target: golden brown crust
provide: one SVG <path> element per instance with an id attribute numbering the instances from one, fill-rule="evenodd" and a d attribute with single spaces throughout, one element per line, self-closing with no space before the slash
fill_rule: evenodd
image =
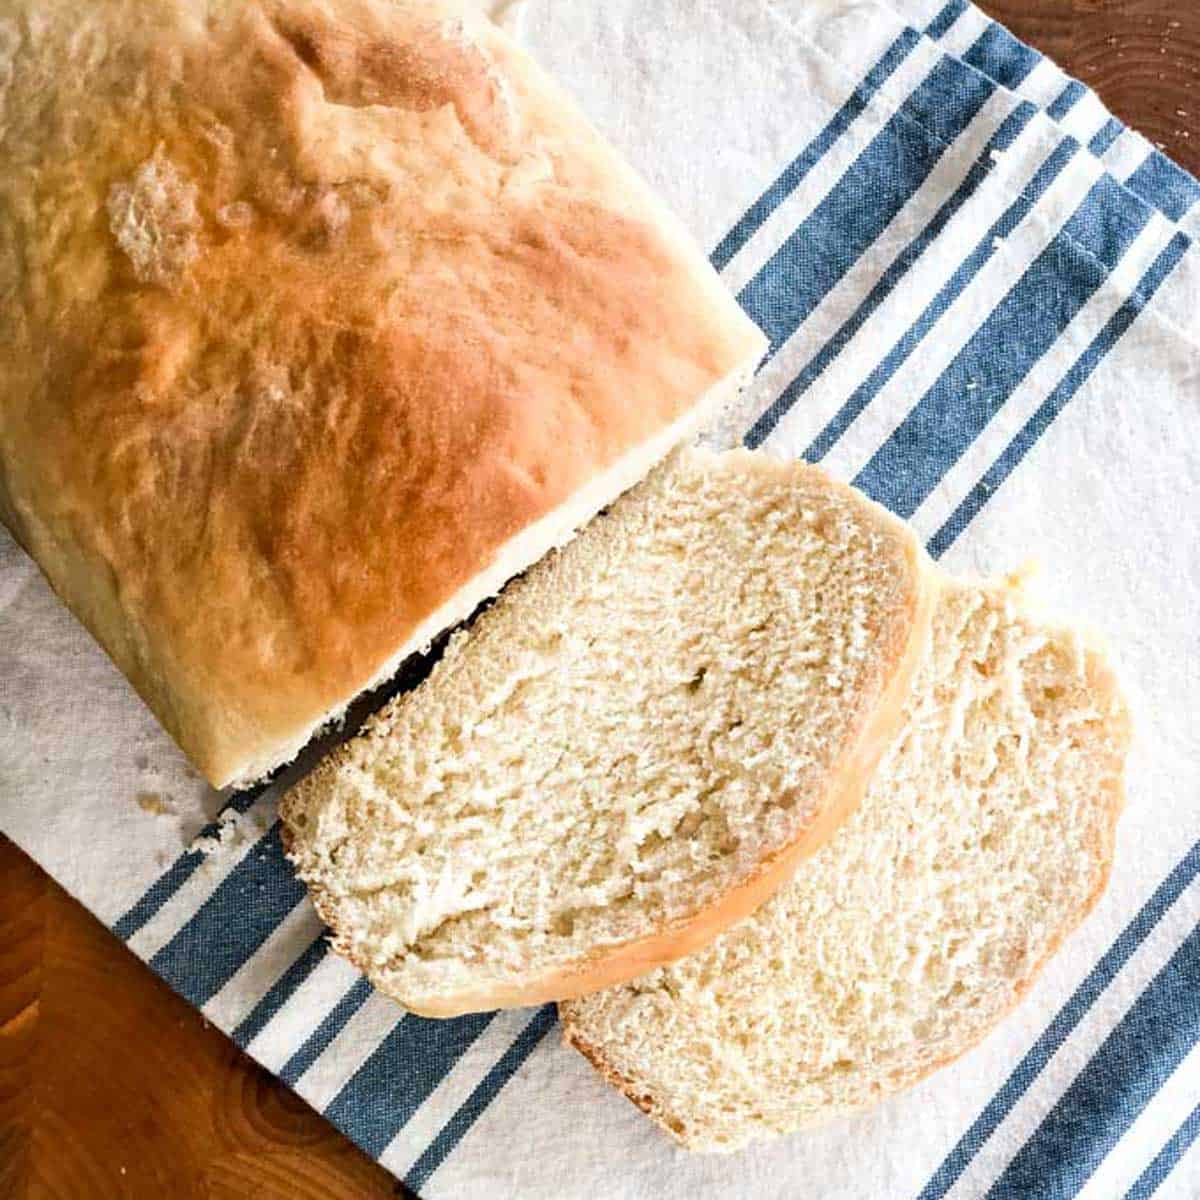
<path id="1" fill-rule="evenodd" d="M 798 866 L 826 843 L 860 804 L 880 758 L 899 730 L 915 676 L 927 653 L 940 580 L 919 543 L 892 514 L 855 493 L 855 504 L 869 504 L 881 526 L 892 531 L 907 560 L 911 585 L 909 610 L 892 625 L 892 642 L 880 649 L 886 683 L 880 695 L 865 709 L 855 738 L 830 777 L 823 796 L 814 804 L 816 816 L 793 841 L 762 860 L 751 875 L 725 894 L 718 903 L 692 913 L 643 938 L 598 949 L 585 961 L 513 984 L 455 993 L 415 996 L 391 988 L 385 975 L 355 956 L 349 945 L 335 938 L 335 949 L 371 977 L 376 986 L 412 1011 L 427 1017 L 447 1018 L 474 1012 L 568 1000 L 624 983 L 704 948 L 730 927 L 750 915 L 792 877 Z M 353 756 L 351 743 L 339 748 L 289 794 L 281 806 L 285 832 L 285 848 L 291 857 L 290 814 L 304 812 L 303 794 L 337 773 Z M 318 879 L 307 883 L 319 916 L 336 932 L 340 920 L 336 903 L 330 900 Z M 849 494 L 849 487 L 824 475 L 829 488 Z"/>
<path id="2" fill-rule="evenodd" d="M 8 346 L 0 356 L 0 515 L 191 757 L 217 786 L 266 771 L 367 684 L 522 531 L 564 506 L 585 485 L 691 412 L 702 396 L 757 354 L 762 341 L 696 249 L 552 83 L 494 28 L 443 5 L 379 0 L 94 0 L 16 0 L 1 17 L 16 44 L 0 133 L 0 316 Z"/>

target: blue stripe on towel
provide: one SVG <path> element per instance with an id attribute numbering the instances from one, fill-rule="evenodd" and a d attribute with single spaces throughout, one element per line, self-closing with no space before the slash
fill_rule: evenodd
<path id="1" fill-rule="evenodd" d="M 494 1018 L 494 1013 L 483 1013 L 447 1020 L 434 1020 L 408 1014 L 398 1023 L 344 1086 L 323 1114 L 373 1157 L 377 1158 Z"/>
<path id="2" fill-rule="evenodd" d="M 1020 41 L 1000 25 L 992 22 L 963 56 L 965 61 L 1008 89 L 1015 91 L 1042 60 L 1041 55 Z"/>
<path id="3" fill-rule="evenodd" d="M 1157 925 L 1162 917 L 1200 873 L 1200 843 L 1198 841 L 1168 876 L 1095 965 L 945 1159 L 920 1194 L 917 1200 L 941 1200 L 954 1185 L 981 1148 L 1038 1077 L 1046 1065 L 1088 1012 L 1096 999 L 1111 982 Z"/>
<path id="4" fill-rule="evenodd" d="M 254 954 L 305 895 L 305 889 L 285 861 L 279 827 L 278 823 L 236 866 L 172 939 L 151 958 L 150 966 L 194 1006 L 202 1008 Z"/>
<path id="5" fill-rule="evenodd" d="M 417 1192 L 456 1147 L 478 1118 L 556 1023 L 556 1005 L 548 1004 L 539 1010 L 467 1099 L 446 1123 L 405 1177 L 405 1185 Z"/>
<path id="6" fill-rule="evenodd" d="M 112 927 L 114 934 L 123 941 L 127 941 L 143 928 L 186 882 L 206 859 L 206 855 L 198 850 L 182 854 L 172 865 Z M 202 836 L 214 836 L 218 830 L 214 824 L 202 830 Z"/>
<path id="7" fill-rule="evenodd" d="M 872 314 L 879 308 L 911 268 L 941 233 L 952 218 L 976 192 L 992 167 L 991 152 L 1007 150 L 1038 110 L 1031 102 L 1022 102 L 1002 122 L 964 178 L 917 237 L 912 240 L 884 272 L 863 301 L 758 419 L 746 437 L 746 443 L 753 448 L 761 444 L 778 423 L 837 357 Z"/>
<path id="8" fill-rule="evenodd" d="M 893 114 L 833 188 L 742 290 L 738 300 L 770 339 L 770 353 L 774 354 L 877 238 L 928 177 L 954 139 L 962 133 L 995 90 L 995 84 L 952 58 L 944 58 Z"/>
<path id="9" fill-rule="evenodd" d="M 810 461 L 819 462 L 840 439 L 853 422 L 910 357 L 955 301 L 997 252 L 996 242 L 1009 236 L 1033 209 L 1040 198 L 1060 175 L 1079 149 L 1079 144 L 1072 139 L 1064 139 L 1047 158 L 1018 197 L 992 226 L 909 329 L 847 400 L 809 447 L 805 455 Z"/>
<path id="10" fill-rule="evenodd" d="M 940 39 L 968 10 L 970 6 L 967 0 L 949 0 L 924 30 L 928 36 L 935 40 Z"/>
<path id="11" fill-rule="evenodd" d="M 1055 120 L 1061 120 L 1087 92 L 1086 86 L 1076 80 L 1070 80 L 1063 90 L 1048 107 L 1046 111 L 1048 116 Z"/>
<path id="12" fill-rule="evenodd" d="M 1195 1044 L 1200 1032 L 1200 929 L 1196 927 L 1105 1040 L 987 1193 L 988 1200 L 1068 1200 L 1076 1195 Z M 1087 1138 L 1079 1137 L 1080 1129 L 1087 1128 Z"/>
<path id="13" fill-rule="evenodd" d="M 1151 216 L 1148 207 L 1127 204 L 1119 184 L 1109 176 L 1099 178 L 1080 207 L 996 307 L 939 378 L 857 476 L 854 484 L 904 518 L 910 517 L 1098 289 Z"/>
<path id="14" fill-rule="evenodd" d="M 190 851 L 180 856 L 112 927 L 114 934 L 123 941 L 127 941 L 143 928 L 179 890 L 206 860 L 207 856 L 201 851 Z M 263 789 L 260 788 L 235 795 L 222 811 L 247 812 L 257 801 Z M 198 837 L 216 837 L 219 832 L 218 822 L 213 822 L 202 829 Z"/>
<path id="15" fill-rule="evenodd" d="M 1092 138 L 1088 144 L 1088 150 L 1094 155 L 1098 157 L 1102 156 L 1125 130 L 1124 124 L 1114 117 L 1110 117 L 1102 127 Z"/>
<path id="16" fill-rule="evenodd" d="M 279 1073 L 281 1079 L 290 1086 L 294 1086 L 326 1049 L 372 995 L 373 989 L 365 977 L 359 977 L 317 1027 L 294 1053 Z"/>
<path id="17" fill-rule="evenodd" d="M 326 956 L 329 946 L 328 936 L 323 932 L 304 950 L 267 991 L 250 1012 L 234 1030 L 231 1036 L 238 1046 L 245 1048 L 274 1017 Z"/>
<path id="18" fill-rule="evenodd" d="M 1135 1182 L 1123 1200 L 1150 1200 L 1200 1134 L 1200 1105 L 1193 1110 Z"/>
<path id="19" fill-rule="evenodd" d="M 1078 360 L 1031 417 L 1005 450 L 979 480 L 931 540 L 927 548 L 934 558 L 941 557 L 1015 469 L 1042 434 L 1087 380 L 1110 350 L 1122 337 L 1189 248 L 1190 242 L 1186 235 L 1176 234 L 1159 255 L 1139 283 L 1136 292 L 1124 302 Z"/>
<path id="20" fill-rule="evenodd" d="M 1181 220 L 1200 200 L 1200 182 L 1161 153 L 1153 151 L 1125 182 L 1125 186 L 1134 193 L 1156 207 L 1172 220 Z"/>
<path id="21" fill-rule="evenodd" d="M 915 31 L 906 29 L 858 85 L 852 94 L 821 131 L 750 208 L 721 241 L 710 256 L 716 270 L 723 270 L 779 206 L 800 184 L 866 108 L 870 100 L 907 57 L 920 39 Z"/>

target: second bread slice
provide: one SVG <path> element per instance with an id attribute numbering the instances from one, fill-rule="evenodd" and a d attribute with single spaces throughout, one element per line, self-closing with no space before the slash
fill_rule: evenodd
<path id="1" fill-rule="evenodd" d="M 630 983 L 562 1006 L 563 1034 L 609 1079 L 683 1144 L 695 1150 L 726 1151 L 870 1106 L 910 1086 L 966 1052 L 997 1025 L 1031 986 L 1048 959 L 1097 902 L 1111 869 L 1131 731 L 1128 711 L 1107 657 L 1074 632 L 1044 620 L 1016 586 L 945 581 L 935 616 L 931 647 L 907 704 L 907 722 L 882 761 L 861 805 L 825 848 L 763 907 L 700 953 Z"/>
<path id="2" fill-rule="evenodd" d="M 564 550 L 536 567 L 452 645 L 427 682 L 384 709 L 367 730 L 289 794 L 282 808 L 290 854 L 342 952 L 410 1010 L 440 1016 L 574 996 L 636 976 L 704 945 L 769 897 L 848 815 L 900 720 L 903 702 L 927 642 L 933 577 L 910 531 L 882 509 L 813 468 L 740 452 L 679 454 Z"/>

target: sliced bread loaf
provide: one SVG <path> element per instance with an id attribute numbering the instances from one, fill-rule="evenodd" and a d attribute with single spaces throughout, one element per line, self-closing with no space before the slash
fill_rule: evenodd
<path id="1" fill-rule="evenodd" d="M 686 230 L 552 79 L 474 5 L 452 0 L 2 0 L 0 33 L 0 518 L 213 786 L 245 788 L 289 761 L 362 692 L 377 686 L 711 423 L 751 375 L 767 344 Z"/>
<path id="2" fill-rule="evenodd" d="M 861 806 L 830 843 L 758 912 L 700 953 L 620 987 L 561 1006 L 565 1036 L 611 1081 L 688 1148 L 720 1151 L 858 1109 L 910 1085 L 970 1048 L 1013 1007 L 1058 945 L 1097 901 L 1109 874 L 1130 724 L 1112 674 L 1101 656 L 1071 634 L 1031 618 L 1011 586 L 988 588 L 946 584 L 935 615 L 932 648 L 909 701 L 907 724 L 885 756 Z"/>
<path id="3" fill-rule="evenodd" d="M 787 879 L 799 859 L 827 839 L 857 802 L 877 756 L 891 740 L 928 639 L 933 576 L 913 535 L 885 511 L 816 469 L 737 451 L 723 455 L 691 450 L 677 455 L 566 548 L 537 566 L 452 644 L 428 681 L 384 710 L 365 731 L 291 792 L 282 808 L 290 854 L 343 954 L 362 967 L 376 985 L 416 1012 L 439 1016 L 574 996 L 628 979 L 699 948 L 758 906 Z"/>

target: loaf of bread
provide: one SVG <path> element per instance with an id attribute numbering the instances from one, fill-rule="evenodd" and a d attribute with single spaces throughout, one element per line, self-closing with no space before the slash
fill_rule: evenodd
<path id="1" fill-rule="evenodd" d="M 1130 726 L 1116 682 L 1102 655 L 1071 633 L 1032 616 L 1014 586 L 982 587 L 945 583 L 936 612 L 931 649 L 907 706 L 906 724 L 887 752 L 860 808 L 821 852 L 805 864 L 788 887 L 703 952 L 617 988 L 561 1006 L 564 1037 L 684 1146 L 720 1151 L 859 1109 L 910 1085 L 966 1051 L 993 1028 L 1031 985 L 1047 958 L 1096 903 L 1110 871 Z"/>
<path id="2" fill-rule="evenodd" d="M 292 757 L 318 727 L 577 528 L 713 415 L 753 369 L 764 342 L 678 224 L 539 69 L 470 6 L 400 0 L 10 0 L 0 12 L 0 210 L 0 517 L 213 785 L 245 785 Z"/>
<path id="3" fill-rule="evenodd" d="M 532 569 L 452 645 L 428 681 L 400 698 L 284 799 L 282 812 L 290 854 L 341 950 L 381 989 L 419 1013 L 440 1016 L 577 995 L 637 975 L 705 944 L 772 894 L 854 808 L 880 751 L 890 743 L 928 637 L 933 573 L 911 532 L 887 512 L 814 468 L 749 453 L 680 452 L 561 552 Z"/>

